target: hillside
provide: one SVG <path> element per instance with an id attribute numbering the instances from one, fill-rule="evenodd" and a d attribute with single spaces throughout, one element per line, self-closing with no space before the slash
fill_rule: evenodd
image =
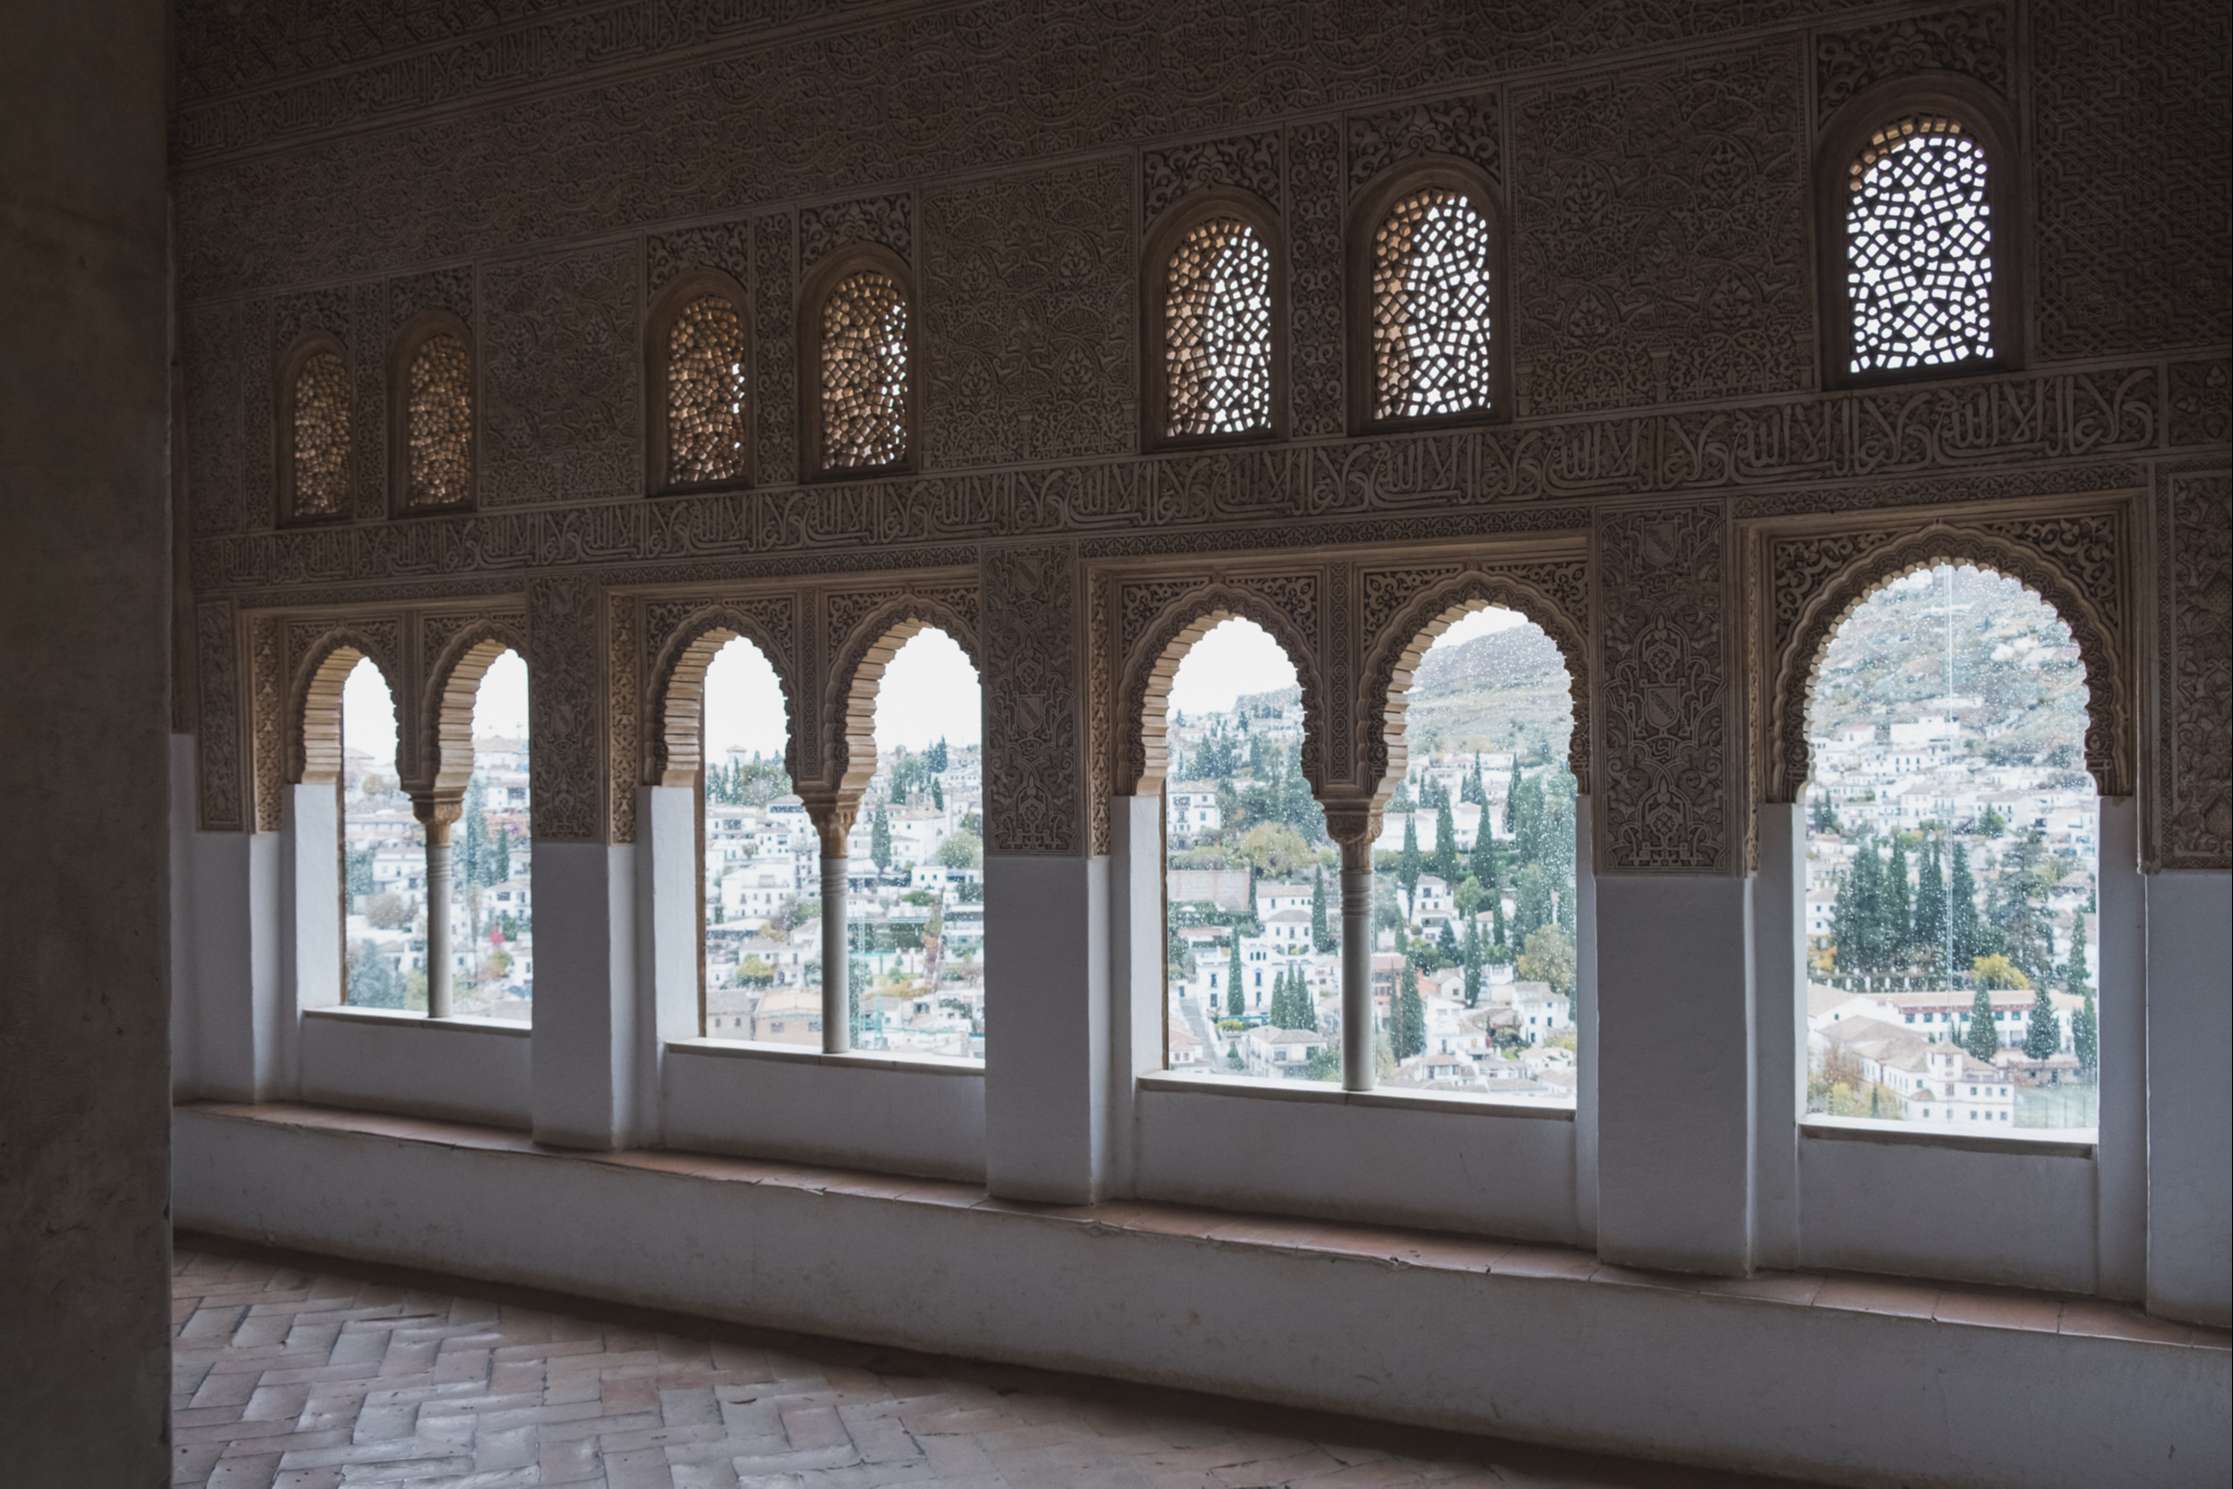
<path id="1" fill-rule="evenodd" d="M 1947 695 L 1950 654 L 1953 695 L 1980 701 L 1957 714 L 1978 730 L 2008 726 L 1992 740 L 1991 751 L 2006 758 L 2058 756 L 2073 765 L 2085 731 L 2085 683 L 2068 630 L 2045 603 L 2014 580 L 1962 569 L 1927 582 L 1909 581 L 1880 592 L 1850 616 L 1824 653 L 1809 717 L 1809 732 L 1818 737 L 1861 722 L 1882 724 L 1936 710 L 1935 701 Z"/>
<path id="2" fill-rule="evenodd" d="M 1415 757 L 1436 751 L 1515 750 L 1526 760 L 1563 760 L 1573 719 L 1567 671 L 1556 646 L 1541 629 L 1527 624 L 1455 644 L 1432 647 L 1413 683 L 1406 724 Z"/>

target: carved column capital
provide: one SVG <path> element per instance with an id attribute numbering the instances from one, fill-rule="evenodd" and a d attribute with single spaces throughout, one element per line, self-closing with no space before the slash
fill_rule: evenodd
<path id="1" fill-rule="evenodd" d="M 413 813 L 424 827 L 429 845 L 446 844 L 450 830 L 462 815 L 462 796 L 443 792 L 413 790 L 411 794 Z"/>
<path id="2" fill-rule="evenodd" d="M 1372 846 L 1380 833 L 1381 811 L 1368 799 L 1338 799 L 1322 803 L 1326 817 L 1328 835 L 1340 847 L 1343 870 L 1369 870 L 1372 863 Z"/>
<path id="3" fill-rule="evenodd" d="M 817 793 L 812 795 L 802 793 L 802 803 L 819 836 L 822 855 L 826 858 L 843 858 L 847 854 L 849 833 L 855 821 L 859 806 L 859 798 Z"/>

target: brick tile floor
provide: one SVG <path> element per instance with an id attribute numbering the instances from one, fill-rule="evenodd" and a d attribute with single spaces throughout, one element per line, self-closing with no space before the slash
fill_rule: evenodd
<path id="1" fill-rule="evenodd" d="M 513 1489 L 513 1485 L 597 1489 L 1260 1489 L 1468 1489 L 1719 1489 L 1755 1480 L 1505 1444 L 1141 1387 L 699 1322 L 518 1290 L 181 1238 L 173 1275 L 175 1486 L 235 1489 Z"/>

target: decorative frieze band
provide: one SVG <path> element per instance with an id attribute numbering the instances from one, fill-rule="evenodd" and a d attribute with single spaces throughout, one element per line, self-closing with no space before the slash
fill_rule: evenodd
<path id="1" fill-rule="evenodd" d="M 210 538 L 193 545 L 194 586 L 202 596 L 307 586 L 628 564 L 727 554 L 811 554 L 1007 538 L 1143 533 L 1376 514 L 1449 515 L 1487 504 L 1576 500 L 1982 472 L 1994 466 L 2158 452 L 2167 425 L 2161 366 L 2147 363 L 1703 409 L 1382 438 L 942 474 L 882 481 L 669 497 Z"/>

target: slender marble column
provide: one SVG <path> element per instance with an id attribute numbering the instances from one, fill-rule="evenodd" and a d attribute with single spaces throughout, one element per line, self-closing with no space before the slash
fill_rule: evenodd
<path id="1" fill-rule="evenodd" d="M 451 1012 L 452 974 L 449 919 L 451 876 L 450 819 L 431 815 L 425 822 L 426 841 L 427 921 L 427 1012 L 430 1017 L 447 1017 Z"/>
<path id="2" fill-rule="evenodd" d="M 1375 1046 L 1372 1015 L 1373 1007 L 1370 981 L 1372 884 L 1369 839 L 1344 841 L 1341 873 L 1343 1082 L 1345 1090 L 1361 1092 L 1373 1090 L 1375 1079 Z"/>
<path id="3" fill-rule="evenodd" d="M 848 860 L 842 852 L 832 857 L 826 846 L 820 861 L 821 882 L 822 1000 L 823 1052 L 843 1053 L 851 1049 L 848 922 L 846 899 Z"/>

